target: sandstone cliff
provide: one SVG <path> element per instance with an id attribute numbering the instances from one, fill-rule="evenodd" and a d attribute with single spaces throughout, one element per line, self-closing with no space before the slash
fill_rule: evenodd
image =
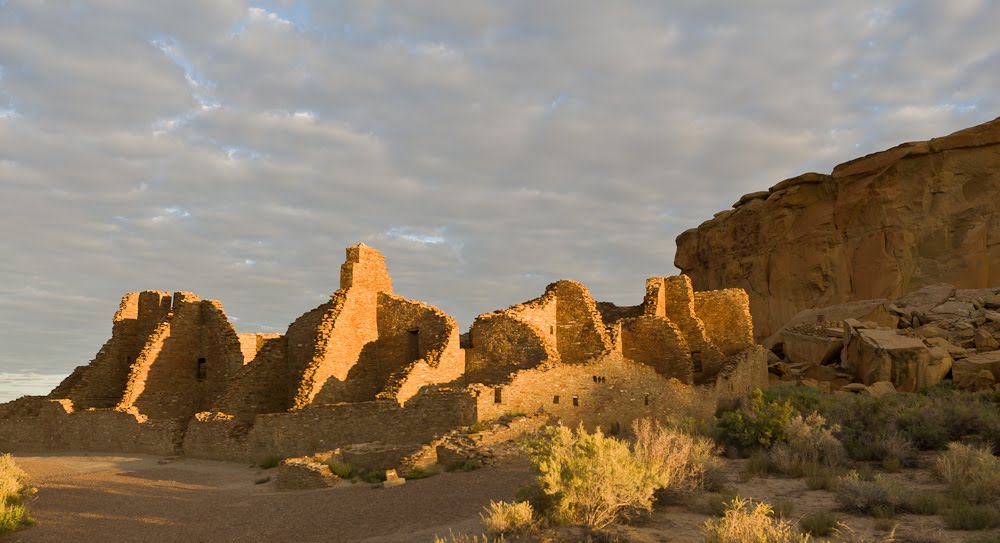
<path id="1" fill-rule="evenodd" d="M 1000 285 L 1000 118 L 990 122 L 929 141 L 908 143 L 839 165 L 829 175 L 809 173 L 781 182 L 767 190 L 742 196 L 733 208 L 678 236 L 675 265 L 692 278 L 696 290 L 742 287 L 749 294 L 756 338 L 768 337 L 801 310 L 857 300 L 896 297 L 925 285 L 944 282 L 966 289 Z"/>

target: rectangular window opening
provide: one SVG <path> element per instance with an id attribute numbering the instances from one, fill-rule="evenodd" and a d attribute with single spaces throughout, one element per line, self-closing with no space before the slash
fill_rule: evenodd
<path id="1" fill-rule="evenodd" d="M 558 395 L 554 395 L 553 398 L 553 404 L 559 404 L 560 398 L 560 396 Z"/>
<path id="2" fill-rule="evenodd" d="M 207 369 L 206 358 L 197 358 L 197 370 L 196 377 L 198 381 L 202 381 L 206 380 L 207 376 Z"/>
<path id="3" fill-rule="evenodd" d="M 578 396 L 573 396 L 572 399 L 572 403 L 574 407 L 578 407 L 579 405 L 579 400 Z"/>
<path id="4" fill-rule="evenodd" d="M 647 393 L 646 392 L 644 399 L 644 405 L 648 406 L 650 402 L 650 395 Z"/>
<path id="5" fill-rule="evenodd" d="M 495 388 L 494 391 L 494 403 L 498 404 L 502 403 L 502 389 L 500 388 Z"/>
<path id="6" fill-rule="evenodd" d="M 701 373 L 703 370 L 701 351 L 692 351 L 691 356 L 693 364 L 693 371 L 696 373 Z"/>
<path id="7" fill-rule="evenodd" d="M 407 331 L 408 345 L 408 360 L 412 362 L 420 359 L 419 346 L 419 329 L 412 329 Z"/>

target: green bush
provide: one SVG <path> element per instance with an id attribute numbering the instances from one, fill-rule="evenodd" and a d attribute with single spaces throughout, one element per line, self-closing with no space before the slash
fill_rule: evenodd
<path id="1" fill-rule="evenodd" d="M 863 478 L 854 470 L 837 479 L 834 489 L 835 498 L 840 506 L 848 511 L 869 515 L 880 518 L 886 518 L 894 516 L 903 503 L 903 495 L 900 489 L 894 484 L 878 475 L 869 480 Z"/>
<path id="2" fill-rule="evenodd" d="M 914 493 L 907 493 L 903 498 L 902 505 L 902 509 L 907 512 L 917 515 L 929 516 L 938 514 L 942 507 L 942 501 L 936 494 Z"/>
<path id="3" fill-rule="evenodd" d="M 947 450 L 936 457 L 932 466 L 933 472 L 948 485 L 949 490 L 954 497 L 963 499 L 976 503 L 985 503 L 997 500 L 1000 496 L 1000 458 L 994 456 L 989 449 L 957 443 L 951 443 Z"/>
<path id="4" fill-rule="evenodd" d="M 778 543 L 803 543 L 809 540 L 809 536 L 798 533 L 790 522 L 775 518 L 773 508 L 765 503 L 756 503 L 736 497 L 731 503 L 720 520 L 708 520 L 702 527 L 703 539 L 704 543 L 738 543 L 755 542 Z"/>
<path id="5" fill-rule="evenodd" d="M 737 410 L 724 412 L 720 415 L 717 425 L 717 436 L 722 444 L 736 449 L 740 454 L 745 456 L 755 449 L 767 449 L 785 438 L 785 429 L 795 413 L 793 406 L 789 401 L 779 402 L 766 400 L 760 389 L 756 389 Z"/>
<path id="6" fill-rule="evenodd" d="M 348 463 L 338 458 L 331 458 L 325 462 L 325 464 L 333 474 L 342 479 L 350 479 L 356 475 L 354 468 Z"/>

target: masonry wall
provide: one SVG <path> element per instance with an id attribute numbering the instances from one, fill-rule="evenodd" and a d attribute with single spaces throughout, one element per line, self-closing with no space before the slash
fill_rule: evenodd
<path id="1" fill-rule="evenodd" d="M 251 361 L 240 369 L 231 379 L 226 391 L 217 401 L 211 410 L 231 414 L 241 420 L 252 419 L 256 414 L 283 412 L 289 409 L 291 394 L 299 382 L 289 370 L 287 359 L 287 348 L 288 342 L 285 335 L 264 339 L 260 348 Z"/>
<path id="2" fill-rule="evenodd" d="M 271 455 L 286 457 L 301 456 L 331 450 L 353 444 L 376 442 L 388 444 L 413 444 L 424 443 L 457 427 L 473 424 L 476 419 L 475 400 L 466 391 L 444 391 L 416 397 L 404 408 L 392 400 L 314 406 L 295 411 L 257 416 L 252 426 L 204 414 L 191 421 L 185 434 L 184 453 L 193 457 L 233 461 L 254 462 Z"/>
<path id="3" fill-rule="evenodd" d="M 119 407 L 126 408 L 134 406 L 143 414 L 154 420 L 186 419 L 201 411 L 208 409 L 225 390 L 231 376 L 243 366 L 243 357 L 236 333 L 218 302 L 209 300 L 202 301 L 190 293 L 176 293 L 174 308 L 167 322 L 168 328 L 151 342 L 133 368 L 130 378 L 129 392 Z"/>
<path id="4" fill-rule="evenodd" d="M 667 317 L 644 316 L 620 320 L 619 344 L 621 354 L 626 358 L 650 367 L 663 377 L 674 378 L 683 383 L 689 384 L 693 383 L 693 364 L 686 341 L 676 326 Z"/>
<path id="5" fill-rule="evenodd" d="M 68 400 L 50 400 L 42 397 L 43 402 L 36 406 L 34 414 L 0 418 L 0 451 L 84 451 L 171 455 L 179 453 L 184 425 L 176 421 L 150 422 L 140 415 L 108 409 L 97 409 L 73 412 L 72 402 Z"/>
<path id="6" fill-rule="evenodd" d="M 643 305 L 629 306 L 619 306 L 613 303 L 607 302 L 597 302 L 596 307 L 602 318 L 603 323 L 609 327 L 622 319 L 639 317 L 644 315 L 645 310 Z"/>
<path id="7" fill-rule="evenodd" d="M 562 362 L 572 364 L 585 362 L 601 355 L 611 349 L 611 344 L 595 303 L 586 288 L 580 283 L 563 280 L 548 287 L 556 292 L 556 330 L 557 348 Z"/>
<path id="8" fill-rule="evenodd" d="M 686 275 L 668 277 L 655 277 L 647 280 L 647 292 L 644 304 L 646 315 L 666 317 L 675 324 L 684 336 L 696 365 L 700 366 L 702 371 L 696 373 L 696 381 L 703 382 L 715 375 L 724 364 L 724 355 L 707 337 L 704 324 L 696 312 L 693 291 L 690 280 Z"/>
<path id="9" fill-rule="evenodd" d="M 716 291 L 698 292 L 694 294 L 695 309 L 696 313 L 703 323 L 706 337 L 727 356 L 733 355 L 754 345 L 752 320 L 749 308 L 749 298 L 744 290 L 738 289 L 726 289 Z"/>
<path id="10" fill-rule="evenodd" d="M 147 338 L 155 329 L 157 325 L 165 320 L 171 308 L 171 296 L 166 292 L 146 291 L 130 293 L 124 296 L 113 319 L 112 337 L 105 343 L 89 365 L 79 368 L 50 395 L 52 398 L 71 398 L 78 409 L 95 408 L 109 408 L 115 406 L 122 398 L 128 378 L 131 364 L 138 358 Z"/>
<path id="11" fill-rule="evenodd" d="M 552 341 L 548 342 L 529 324 L 507 313 L 493 313 L 478 317 L 470 331 L 471 347 L 466 350 L 466 378 L 468 382 L 497 383 L 506 380 L 509 374 L 515 371 L 536 366 L 548 360 L 559 358 Z"/>

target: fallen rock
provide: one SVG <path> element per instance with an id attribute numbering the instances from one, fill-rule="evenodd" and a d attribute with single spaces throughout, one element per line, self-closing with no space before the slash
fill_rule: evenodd
<path id="1" fill-rule="evenodd" d="M 891 382 L 898 391 L 912 392 L 940 383 L 952 367 L 952 359 L 945 349 L 936 349 L 933 353 L 921 339 L 901 335 L 894 330 L 882 329 L 868 329 L 855 326 L 849 320 L 845 325 L 845 342 L 841 364 L 844 369 L 852 372 L 857 381 L 869 385 L 881 381 Z"/>
<path id="2" fill-rule="evenodd" d="M 307 458 L 291 458 L 283 461 L 277 468 L 277 486 L 281 489 L 310 489 L 331 487 L 341 480 L 329 470 L 327 466 Z"/>
<path id="3" fill-rule="evenodd" d="M 830 366 L 826 366 L 817 364 L 813 364 L 804 369 L 801 376 L 811 379 L 822 382 L 834 381 L 838 376 L 836 369 Z"/>
<path id="4" fill-rule="evenodd" d="M 980 328 L 975 332 L 974 342 L 976 349 L 979 352 L 996 350 L 1000 348 L 1000 344 L 987 330 Z"/>
<path id="5" fill-rule="evenodd" d="M 879 381 L 865 388 L 865 393 L 874 397 L 879 397 L 891 393 L 895 393 L 896 389 L 892 383 L 887 381 Z"/>
<path id="6" fill-rule="evenodd" d="M 924 312 L 928 311 L 946 302 L 954 295 L 956 290 L 954 286 L 946 283 L 938 283 L 925 286 L 896 299 L 894 305 L 913 314 L 917 314 L 922 317 Z"/>
<path id="7" fill-rule="evenodd" d="M 829 337 L 823 329 L 808 333 L 801 329 L 783 331 L 780 335 L 784 346 L 785 359 L 789 362 L 795 364 L 824 364 L 838 358 L 843 347 L 843 340 L 839 337 Z"/>
<path id="8" fill-rule="evenodd" d="M 953 381 L 961 388 L 966 388 L 976 381 L 979 377 L 982 371 L 987 371 L 991 373 L 995 379 L 1000 373 L 1000 351 L 991 351 L 972 355 L 960 360 L 955 360 L 953 370 Z"/>
<path id="9" fill-rule="evenodd" d="M 997 380 L 992 372 L 986 369 L 984 369 L 979 371 L 976 375 L 967 377 L 958 383 L 959 387 L 966 390 L 976 391 L 980 391 L 992 389 L 996 385 Z"/>
<path id="10" fill-rule="evenodd" d="M 889 301 L 884 299 L 864 300 L 813 309 L 807 309 L 798 313 L 773 335 L 762 342 L 768 350 L 781 343 L 784 330 L 793 331 L 798 328 L 808 325 L 820 326 L 826 323 L 838 323 L 850 319 L 873 322 L 882 326 L 895 328 L 898 324 L 898 317 L 889 311 Z"/>

